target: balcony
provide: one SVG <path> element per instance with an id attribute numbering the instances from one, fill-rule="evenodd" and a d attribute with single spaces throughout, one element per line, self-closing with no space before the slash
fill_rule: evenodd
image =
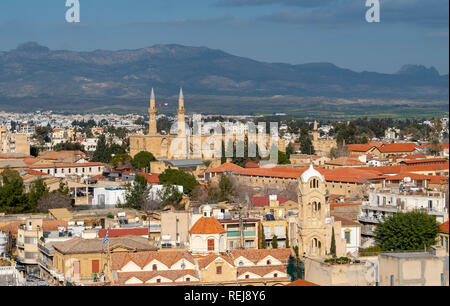
<path id="1" fill-rule="evenodd" d="M 265 239 L 267 240 L 271 239 L 269 240 L 273 239 L 274 235 L 275 237 L 275 234 L 271 232 L 267 232 L 266 234 L 265 232 Z M 284 234 L 279 234 L 281 235 L 276 235 L 277 237 L 277 239 L 286 239 L 286 235 Z"/>
<path id="2" fill-rule="evenodd" d="M 375 233 L 373 231 L 369 230 L 365 230 L 363 229 L 361 233 L 361 234 L 366 236 L 370 236 L 374 237 L 375 235 Z"/>
<path id="3" fill-rule="evenodd" d="M 383 222 L 382 219 L 380 219 L 376 217 L 362 216 L 358 216 L 357 219 L 358 221 L 366 223 L 372 223 L 376 224 L 380 222 Z"/>
<path id="4" fill-rule="evenodd" d="M 227 237 L 240 237 L 240 231 L 228 231 L 227 233 Z M 254 237 L 256 236 L 256 232 L 254 231 L 244 231 L 244 237 Z"/>

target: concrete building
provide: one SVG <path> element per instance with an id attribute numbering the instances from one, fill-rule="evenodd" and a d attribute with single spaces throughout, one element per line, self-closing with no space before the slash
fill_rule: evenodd
<path id="1" fill-rule="evenodd" d="M 379 255 L 379 286 L 449 286 L 449 257 L 444 248 L 437 246 L 431 248 L 430 252 L 415 252 L 393 253 L 384 253 Z"/>

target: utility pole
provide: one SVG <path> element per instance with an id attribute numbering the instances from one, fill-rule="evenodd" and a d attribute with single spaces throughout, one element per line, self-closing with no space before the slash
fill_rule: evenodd
<path id="1" fill-rule="evenodd" d="M 243 227 L 242 210 L 242 204 L 239 204 L 239 222 L 240 240 L 240 249 L 244 249 L 244 234 Z"/>

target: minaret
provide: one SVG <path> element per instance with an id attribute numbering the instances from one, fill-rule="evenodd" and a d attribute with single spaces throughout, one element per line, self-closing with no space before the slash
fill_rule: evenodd
<path id="1" fill-rule="evenodd" d="M 186 135 L 185 126 L 185 117 L 184 98 L 182 88 L 180 88 L 179 98 L 178 117 L 178 121 L 177 125 L 178 129 L 178 135 Z"/>
<path id="2" fill-rule="evenodd" d="M 156 111 L 157 112 L 155 105 L 155 97 L 153 88 L 152 88 L 150 100 L 149 117 L 149 128 L 148 135 L 156 135 L 157 133 Z"/>
<path id="3" fill-rule="evenodd" d="M 314 123 L 313 132 L 313 141 L 316 142 L 318 141 L 318 129 L 317 122 L 315 119 Z"/>

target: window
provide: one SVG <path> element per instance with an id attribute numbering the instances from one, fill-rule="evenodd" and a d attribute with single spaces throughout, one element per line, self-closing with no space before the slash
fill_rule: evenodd
<path id="1" fill-rule="evenodd" d="M 445 246 L 447 252 L 448 250 L 448 237 L 445 237 Z"/>
<path id="2" fill-rule="evenodd" d="M 216 274 L 222 274 L 222 266 L 217 266 L 216 269 Z"/>
<path id="3" fill-rule="evenodd" d="M 266 264 L 269 265 L 271 264 L 271 261 L 269 260 L 267 260 Z"/>
<path id="4" fill-rule="evenodd" d="M 390 275 L 390 286 L 394 286 L 394 275 Z"/>
<path id="5" fill-rule="evenodd" d="M 277 278 L 278 274 L 276 273 L 274 273 L 273 277 L 274 275 L 274 278 Z"/>
<path id="6" fill-rule="evenodd" d="M 246 277 L 244 278 L 249 279 L 249 275 L 248 274 L 244 276 Z"/>
<path id="7" fill-rule="evenodd" d="M 161 283 L 161 279 L 157 279 L 156 281 L 157 283 Z"/>
<path id="8" fill-rule="evenodd" d="M 152 265 L 152 270 L 155 271 L 157 271 L 157 265 L 155 264 Z"/>
<path id="9" fill-rule="evenodd" d="M 345 239 L 347 244 L 350 244 L 350 231 L 345 231 Z"/>
<path id="10" fill-rule="evenodd" d="M 190 277 L 186 278 L 186 282 L 190 282 L 190 278 L 188 278 Z"/>
<path id="11" fill-rule="evenodd" d="M 441 286 L 445 286 L 445 282 L 444 273 L 442 273 L 440 274 L 441 280 Z"/>
<path id="12" fill-rule="evenodd" d="M 208 239 L 207 241 L 207 245 L 208 251 L 214 251 L 215 247 L 214 246 L 214 239 Z"/>
<path id="13" fill-rule="evenodd" d="M 243 266 L 244 264 L 241 260 L 239 263 L 239 266 Z"/>

